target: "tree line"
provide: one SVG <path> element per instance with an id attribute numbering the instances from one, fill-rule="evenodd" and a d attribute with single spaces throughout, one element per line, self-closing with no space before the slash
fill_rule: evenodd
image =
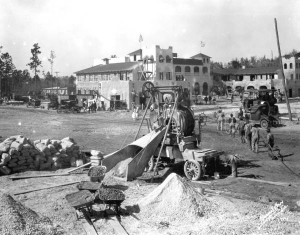
<path id="1" fill-rule="evenodd" d="M 27 65 L 29 69 L 20 70 L 16 68 L 13 62 L 12 56 L 7 52 L 3 52 L 3 46 L 0 46 L 0 97 L 4 97 L 4 96 L 12 98 L 12 94 L 23 95 L 36 95 L 40 94 L 42 89 L 48 87 L 53 87 L 60 86 L 58 87 L 74 86 L 75 82 L 75 77 L 73 76 L 68 77 L 68 76 L 63 77 L 53 76 L 53 65 L 55 56 L 53 51 L 51 51 L 49 61 L 51 65 L 51 73 L 42 71 L 42 78 L 39 74 L 42 67 L 42 62 L 39 57 L 41 53 L 40 46 L 36 42 L 31 50 L 31 55 L 29 63 Z M 30 69 L 33 73 L 32 77 L 29 71 Z"/>
<path id="2" fill-rule="evenodd" d="M 211 63 L 212 69 L 220 69 L 224 68 L 235 69 L 239 69 L 245 67 L 245 68 L 264 67 L 279 67 L 280 63 L 279 61 L 279 57 L 269 58 L 268 59 L 265 55 L 261 57 L 253 56 L 249 58 L 245 57 L 237 58 L 232 59 L 231 61 L 227 63 L 219 62 L 213 62 Z M 285 55 L 286 56 L 293 56 L 298 53 L 300 52 L 295 49 L 294 49 Z"/>

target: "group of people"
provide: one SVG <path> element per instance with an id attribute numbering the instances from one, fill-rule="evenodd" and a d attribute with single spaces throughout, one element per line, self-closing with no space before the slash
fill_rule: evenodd
<path id="1" fill-rule="evenodd" d="M 249 149 L 257 154 L 259 149 L 260 133 L 260 129 L 250 122 L 249 116 L 247 115 L 243 115 L 243 111 L 241 107 L 238 116 L 239 121 L 237 124 L 237 119 L 231 113 L 228 120 L 229 126 L 229 134 L 234 138 L 235 138 L 235 134 L 238 130 L 239 134 L 241 143 L 244 144 L 246 143 Z M 274 140 L 274 136 L 271 132 L 269 128 L 267 130 L 267 138 L 266 143 L 265 143 L 268 148 L 269 155 L 273 160 L 277 159 L 273 154 Z M 220 106 L 217 112 L 217 131 L 221 131 L 225 130 L 226 118 Z"/>

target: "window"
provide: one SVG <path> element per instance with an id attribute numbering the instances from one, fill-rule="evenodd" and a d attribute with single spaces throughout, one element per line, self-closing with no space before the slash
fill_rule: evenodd
<path id="1" fill-rule="evenodd" d="M 120 80 L 124 80 L 124 74 L 122 73 L 120 73 Z"/>
<path id="2" fill-rule="evenodd" d="M 255 79 L 255 75 L 250 75 L 250 81 L 254 81 Z"/>
<path id="3" fill-rule="evenodd" d="M 172 60 L 170 56 L 168 54 L 166 57 L 166 63 L 171 63 Z"/>
<path id="4" fill-rule="evenodd" d="M 199 67 L 195 66 L 197 67 L 194 67 L 194 72 L 195 74 L 199 74 Z"/>
<path id="5" fill-rule="evenodd" d="M 175 72 L 181 72 L 181 67 L 180 66 L 176 66 L 175 68 Z"/>
<path id="6" fill-rule="evenodd" d="M 81 90 L 79 88 L 77 91 L 78 96 L 79 95 L 81 95 Z"/>
<path id="7" fill-rule="evenodd" d="M 296 68 L 298 68 L 298 63 L 296 63 Z"/>
<path id="8" fill-rule="evenodd" d="M 291 80 L 293 80 L 293 74 L 291 74 Z"/>
<path id="9" fill-rule="evenodd" d="M 185 69 L 185 73 L 190 73 L 191 71 L 190 67 L 188 66 L 186 66 Z"/>
<path id="10" fill-rule="evenodd" d="M 172 80 L 171 72 L 166 72 L 166 80 Z"/>
<path id="11" fill-rule="evenodd" d="M 159 78 L 161 80 L 163 80 L 163 72 L 160 72 L 159 75 L 160 75 Z"/>
<path id="12" fill-rule="evenodd" d="M 159 55 L 159 62 L 162 63 L 164 62 L 164 57 L 161 55 Z"/>
<path id="13" fill-rule="evenodd" d="M 88 94 L 86 92 L 86 89 L 84 89 L 84 94 Z"/>
<path id="14" fill-rule="evenodd" d="M 291 62 L 290 64 L 290 69 L 294 68 L 293 67 L 293 64 Z"/>
<path id="15" fill-rule="evenodd" d="M 284 67 L 284 69 L 287 69 L 287 64 L 285 62 Z"/>
<path id="16" fill-rule="evenodd" d="M 208 68 L 204 66 L 202 69 L 203 70 L 203 74 L 209 73 L 208 72 Z"/>
<path id="17" fill-rule="evenodd" d="M 298 80 L 298 74 L 296 74 L 296 80 Z"/>

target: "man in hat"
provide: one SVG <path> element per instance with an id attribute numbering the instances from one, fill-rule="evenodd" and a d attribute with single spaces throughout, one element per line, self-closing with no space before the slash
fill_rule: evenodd
<path id="1" fill-rule="evenodd" d="M 251 137 L 252 151 L 256 153 L 258 153 L 258 149 L 259 137 L 259 129 L 253 125 L 251 129 L 252 136 Z"/>
<path id="2" fill-rule="evenodd" d="M 271 156 L 272 160 L 277 160 L 277 158 L 278 157 L 274 156 L 273 151 L 274 144 L 275 144 L 274 140 L 274 136 L 271 132 L 269 127 L 267 130 L 267 140 L 268 154 L 270 158 Z"/>
<path id="3" fill-rule="evenodd" d="M 248 118 L 247 117 L 249 116 L 246 116 L 246 123 L 244 128 L 245 132 L 245 136 L 246 142 L 250 150 L 252 150 L 251 141 L 252 134 L 251 132 L 252 124 L 250 123 Z"/>

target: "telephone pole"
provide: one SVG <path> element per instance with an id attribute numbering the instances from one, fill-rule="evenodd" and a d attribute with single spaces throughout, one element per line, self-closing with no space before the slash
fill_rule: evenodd
<path id="1" fill-rule="evenodd" d="M 56 81 L 57 91 L 57 96 L 58 94 L 58 73 L 60 72 L 56 71 L 55 74 L 56 72 L 57 83 Z"/>
<path id="2" fill-rule="evenodd" d="M 280 46 L 279 37 L 277 26 L 277 22 L 276 18 L 274 19 L 275 23 L 275 27 L 277 39 L 278 50 L 279 54 L 280 69 L 282 73 L 282 83 L 285 95 L 285 98 L 286 102 L 289 115 L 289 120 L 292 121 L 292 116 L 289 102 L 287 94 L 286 83 L 285 74 L 284 76 L 283 67 L 281 52 Z"/>

